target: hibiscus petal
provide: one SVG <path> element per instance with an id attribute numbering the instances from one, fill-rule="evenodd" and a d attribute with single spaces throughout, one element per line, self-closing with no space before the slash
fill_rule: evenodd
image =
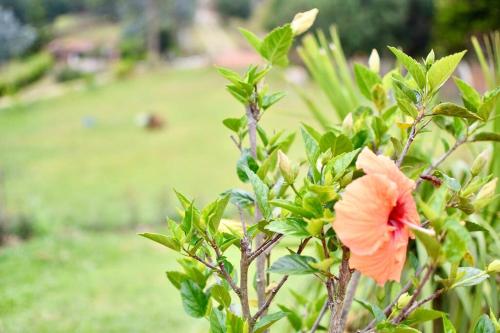
<path id="1" fill-rule="evenodd" d="M 402 195 L 407 192 L 411 192 L 415 187 L 415 182 L 404 175 L 395 164 L 392 160 L 385 156 L 381 155 L 376 155 L 369 149 L 365 147 L 360 154 L 356 163 L 357 168 L 363 169 L 363 170 L 367 175 L 372 174 L 384 174 L 397 184 L 400 195 Z"/>
<path id="2" fill-rule="evenodd" d="M 380 285 L 382 285 L 389 280 L 393 280 L 399 282 L 402 270 L 405 262 L 408 239 L 408 233 L 405 231 L 398 233 L 382 244 L 378 250 L 372 254 L 368 255 L 359 255 L 352 252 L 349 262 L 350 267 L 359 271 L 363 274 L 372 278 Z"/>
<path id="3" fill-rule="evenodd" d="M 336 216 L 333 227 L 342 243 L 349 247 L 351 251 L 361 255 L 366 255 L 375 252 L 389 237 L 390 228 L 387 223 L 389 215 L 395 204 L 398 198 L 398 191 L 395 183 L 385 176 L 378 174 L 366 175 L 357 179 L 347 186 L 342 198 L 335 206 Z"/>

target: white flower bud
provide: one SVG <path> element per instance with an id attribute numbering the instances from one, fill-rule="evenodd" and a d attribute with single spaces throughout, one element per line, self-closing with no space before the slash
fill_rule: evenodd
<path id="1" fill-rule="evenodd" d="M 377 73 L 379 73 L 380 69 L 380 58 L 378 53 L 376 49 L 373 49 L 371 53 L 368 61 L 369 67 L 371 70 Z"/>
<path id="2" fill-rule="evenodd" d="M 297 13 L 291 23 L 291 27 L 294 35 L 296 36 L 301 34 L 308 30 L 313 24 L 319 11 L 317 10 L 319 9 L 315 8 L 305 12 Z"/>

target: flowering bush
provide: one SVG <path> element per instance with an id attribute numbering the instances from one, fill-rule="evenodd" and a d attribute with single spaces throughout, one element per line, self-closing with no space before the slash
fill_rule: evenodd
<path id="1" fill-rule="evenodd" d="M 286 66 L 294 37 L 310 27 L 318 11 L 313 10 L 297 15 L 292 23 L 276 28 L 262 39 L 247 30 L 240 31 L 267 64 L 251 67 L 242 75 L 226 68 L 217 69 L 229 82 L 226 90 L 244 106 L 245 115 L 223 120 L 241 154 L 236 170 L 240 181 L 250 184 L 253 191 L 230 189 L 200 210 L 191 199 L 177 192 L 182 211 L 181 221 L 168 220 L 168 234 L 145 233 L 141 235 L 180 253 L 184 258 L 178 259 L 182 270 L 166 272 L 168 279 L 179 290 L 185 310 L 191 317 L 208 319 L 211 332 L 264 332 L 282 318 L 287 318 L 292 329 L 298 332 L 345 331 L 353 300 L 374 317 L 368 318 L 358 310 L 350 316 L 349 327 L 364 332 L 417 332 L 431 320 L 440 320 L 444 333 L 468 330 L 458 322 L 445 297 L 455 292 L 464 300 L 466 288 L 476 288 L 479 294 L 471 311 L 475 316 L 467 323 L 475 333 L 499 331 L 497 274 L 500 270 L 498 227 L 498 212 L 487 208 L 494 201 L 497 178 L 486 174 L 489 151 L 482 152 L 461 175 L 451 175 L 442 165 L 460 146 L 500 140 L 500 134 L 488 130 L 500 91 L 498 87 L 481 95 L 463 80 L 453 78 L 462 96 L 463 105 L 439 101 L 438 92 L 450 77 L 466 52 L 458 53 L 436 60 L 432 50 L 423 62 L 419 62 L 398 49 L 390 47 L 400 65 L 383 76 L 379 74 L 379 59 L 375 51 L 370 58 L 369 67 L 359 64 L 354 67 L 356 91 L 362 103 L 349 111 L 339 123 L 327 126 L 323 133 L 306 124 L 300 129 L 306 158 L 294 164 L 286 155 L 296 134 L 270 133 L 261 126 L 262 119 L 272 106 L 285 96 L 283 92 L 271 92 L 265 82 L 267 74 L 276 67 Z M 307 288 L 292 292 L 294 304 L 274 304 L 277 295 L 291 275 L 301 275 Z M 442 131 L 443 154 L 435 159 L 428 152 L 435 147 L 424 136 L 429 131 Z M 228 204 L 234 205 L 239 213 L 238 220 L 222 219 Z M 482 247 L 477 247 L 474 237 L 481 232 Z M 283 249 L 278 243 L 286 243 L 288 254 Z M 482 286 L 487 286 L 487 293 L 480 293 Z M 282 255 L 275 259 L 270 253 Z"/>

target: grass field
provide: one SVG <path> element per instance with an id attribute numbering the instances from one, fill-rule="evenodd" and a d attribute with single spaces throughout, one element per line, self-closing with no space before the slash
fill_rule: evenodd
<path id="1" fill-rule="evenodd" d="M 228 137 L 229 131 L 220 124 L 224 118 L 241 116 L 243 110 L 224 90 L 224 81 L 211 69 L 186 71 L 162 70 L 113 83 L 30 104 L 20 104 L 0 111 L 0 168 L 2 172 L 1 195 L 7 214 L 11 216 L 25 216 L 40 232 L 34 239 L 0 249 L 0 333 L 33 332 L 206 332 L 205 322 L 190 319 L 181 309 L 179 295 L 167 281 L 163 272 L 175 266 L 175 259 L 170 253 L 137 236 L 137 228 L 158 228 L 154 224 L 161 223 L 167 213 L 176 213 L 171 191 L 173 187 L 205 203 L 222 191 L 239 183 L 234 171 L 238 152 Z M 295 130 L 308 115 L 295 96 L 291 95 L 264 117 L 264 127 Z M 166 118 L 167 126 L 163 131 L 148 132 L 135 125 L 135 117 L 142 112 L 153 112 Z M 82 117 L 95 117 L 95 128 L 85 128 L 82 124 Z M 280 80 L 276 80 L 278 87 L 285 88 Z"/>

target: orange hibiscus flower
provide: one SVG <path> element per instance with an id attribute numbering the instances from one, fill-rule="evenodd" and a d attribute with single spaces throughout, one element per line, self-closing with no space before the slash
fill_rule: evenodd
<path id="1" fill-rule="evenodd" d="M 351 253 L 349 264 L 351 268 L 359 270 L 362 274 L 372 277 L 380 286 L 389 280 L 399 281 L 401 273 L 406 257 L 406 253 L 409 237 L 413 236 L 410 230 L 416 228 L 421 229 L 419 218 L 412 192 L 415 187 L 415 182 L 406 177 L 388 157 L 376 155 L 367 148 L 363 149 L 357 160 L 356 166 L 364 171 L 366 175 L 357 179 L 347 186 L 341 200 L 335 204 L 336 217 L 333 227 L 342 243 L 350 249 Z"/>

